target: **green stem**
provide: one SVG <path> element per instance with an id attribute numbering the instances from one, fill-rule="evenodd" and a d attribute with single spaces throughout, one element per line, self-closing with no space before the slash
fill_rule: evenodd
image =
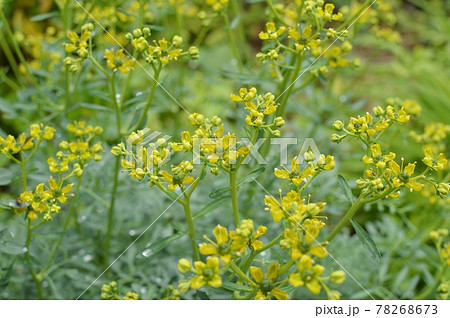
<path id="1" fill-rule="evenodd" d="M 241 12 L 243 12 L 243 10 L 241 6 L 240 1 L 236 0 L 231 0 L 230 2 L 231 8 L 233 12 L 234 17 L 236 18 L 241 15 L 239 22 L 237 25 L 237 31 L 240 43 L 247 43 L 245 31 L 243 24 L 244 19 L 242 17 Z M 247 61 L 249 60 L 249 53 L 246 45 L 242 45 L 241 47 L 241 51 L 243 55 L 244 60 Z"/>
<path id="2" fill-rule="evenodd" d="M 4 53 L 15 76 L 19 82 L 23 78 L 16 61 L 5 39 L 5 37 L 1 36 L 0 39 L 0 45 L 2 48 Z"/>
<path id="3" fill-rule="evenodd" d="M 195 261 L 199 261 L 200 260 L 200 256 L 198 246 L 196 242 L 195 241 L 195 231 L 194 222 L 190 206 L 190 196 L 187 194 L 185 194 L 185 198 L 183 202 L 183 206 L 188 227 L 188 231 L 192 248 L 193 253 L 193 257 Z"/>
<path id="4" fill-rule="evenodd" d="M 159 76 L 163 65 L 159 65 L 155 70 L 154 77 L 153 75 L 153 80 L 150 92 L 145 106 L 137 123 L 133 129 L 132 128 L 133 131 L 140 128 L 142 125 L 147 115 L 148 111 L 149 108 L 152 102 L 156 88 L 158 84 L 158 82 Z"/>
<path id="5" fill-rule="evenodd" d="M 27 249 L 24 255 L 25 260 L 27 264 L 27 268 L 35 283 L 38 298 L 42 300 L 42 291 L 41 280 L 39 276 L 37 275 L 32 267 L 31 260 L 29 254 L 33 228 L 31 224 L 31 219 L 28 218 L 27 223 L 27 233 L 25 245 L 26 249 Z M 24 193 L 27 189 L 27 183 L 26 166 L 26 162 L 23 157 L 22 153 L 20 153 L 21 162 L 22 180 L 22 186 Z"/>
<path id="6" fill-rule="evenodd" d="M 120 141 L 121 135 L 121 109 L 119 104 L 118 103 L 116 94 L 115 81 L 115 74 L 117 73 L 112 73 L 114 74 L 110 77 L 111 95 L 112 100 L 113 98 L 113 103 L 116 117 L 116 121 L 117 137 L 118 141 Z"/>
<path id="7" fill-rule="evenodd" d="M 229 40 L 232 52 L 233 55 L 237 62 L 238 68 L 241 73 L 244 73 L 244 68 L 239 52 L 237 48 L 236 42 L 233 31 L 232 32 L 231 26 L 228 15 L 229 14 L 225 13 L 223 15 L 225 23 L 225 26 L 227 30 L 227 33 Z"/>
<path id="8" fill-rule="evenodd" d="M 288 88 L 281 92 L 282 95 L 283 93 L 283 97 L 281 102 L 276 111 L 275 116 L 283 116 L 286 105 L 288 100 L 295 85 L 295 81 L 296 81 L 300 72 L 301 67 L 303 58 L 303 54 L 297 56 L 296 61 L 296 65 L 293 73 L 292 74 L 292 81 L 289 85 Z"/>
<path id="9" fill-rule="evenodd" d="M 79 177 L 77 181 L 77 185 L 74 194 L 74 196 L 71 201 L 68 210 L 66 217 L 63 223 L 62 232 L 60 235 L 58 240 L 52 250 L 48 259 L 46 263 L 42 269 L 39 274 L 41 277 L 45 275 L 46 272 L 50 266 L 53 260 L 56 255 L 63 240 L 70 224 L 70 223 L 74 209 L 74 203 L 77 199 L 80 191 L 81 181 L 82 177 Z"/>
<path id="10" fill-rule="evenodd" d="M 236 170 L 232 169 L 231 169 L 230 170 L 229 175 L 230 191 L 232 203 L 233 213 L 235 223 L 236 227 L 238 227 L 240 223 L 240 219 L 239 212 L 237 196 L 236 172 Z"/>
<path id="11" fill-rule="evenodd" d="M 113 189 L 112 187 L 111 195 L 108 212 L 107 231 L 105 240 L 104 263 L 105 266 L 109 265 L 108 263 L 110 251 L 114 217 L 114 211 L 116 199 L 116 196 L 119 180 L 120 164 L 121 160 L 118 156 L 115 163 L 114 172 Z"/>
<path id="12" fill-rule="evenodd" d="M 288 271 L 289 271 L 289 270 L 295 263 L 295 261 L 291 259 L 281 267 L 280 268 L 278 272 L 278 277 L 279 277 Z"/>
<path id="13" fill-rule="evenodd" d="M 195 40 L 192 45 L 197 47 L 202 43 L 206 36 L 210 28 L 209 26 L 202 26 L 202 27 Z"/>
<path id="14" fill-rule="evenodd" d="M 270 0 L 266 0 L 266 2 L 270 10 L 274 16 L 283 26 L 287 27 L 291 26 L 285 22 L 282 16 L 278 13 L 273 5 L 272 1 Z"/>
<path id="15" fill-rule="evenodd" d="M 65 67 L 65 88 L 66 92 L 65 105 L 65 110 L 67 111 L 69 108 L 71 104 L 71 94 L 70 89 L 71 83 L 70 85 L 71 79 L 71 73 L 67 64 Z"/>
<path id="16" fill-rule="evenodd" d="M 245 281 L 250 285 L 254 287 L 257 287 L 257 284 L 254 282 L 247 276 L 244 273 L 234 262 L 231 262 L 230 264 L 230 268 L 237 274 L 239 278 Z"/>
<path id="17" fill-rule="evenodd" d="M 342 229 L 345 226 L 349 223 L 351 219 L 360 208 L 364 205 L 365 201 L 365 196 L 361 195 L 360 195 L 347 212 L 342 219 L 328 236 L 326 239 L 326 241 L 330 242 Z"/>
<path id="18" fill-rule="evenodd" d="M 422 300 L 427 298 L 438 286 L 443 275 L 444 275 L 446 268 L 447 270 L 447 265 L 444 264 L 434 277 L 435 282 L 431 286 L 427 287 L 417 296 L 412 299 L 415 300 Z"/>
<path id="19" fill-rule="evenodd" d="M 40 276 L 38 276 L 32 267 L 31 260 L 29 254 L 30 245 L 32 237 L 32 232 L 31 219 L 28 219 L 27 228 L 27 235 L 26 239 L 25 246 L 27 249 L 26 254 L 25 252 L 24 257 L 25 259 L 27 264 L 28 270 L 34 281 L 37 293 L 38 299 L 43 299 L 41 280 Z"/>

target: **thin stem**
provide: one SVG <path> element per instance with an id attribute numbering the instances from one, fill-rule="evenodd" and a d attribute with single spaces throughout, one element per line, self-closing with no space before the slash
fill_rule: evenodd
<path id="1" fill-rule="evenodd" d="M 116 94 L 115 81 L 115 74 L 117 73 L 112 73 L 114 74 L 110 77 L 111 95 L 112 100 L 113 98 L 113 103 L 116 117 L 116 121 L 117 137 L 118 141 L 120 140 L 121 136 L 121 109 L 119 104 L 118 103 Z"/>
<path id="2" fill-rule="evenodd" d="M 196 38 L 193 43 L 193 47 L 194 46 L 198 47 L 204 40 L 210 28 L 209 26 L 202 26 L 202 27 Z"/>
<path id="3" fill-rule="evenodd" d="M 104 265 L 108 265 L 108 261 L 110 252 L 110 246 L 113 228 L 114 215 L 114 211 L 116 199 L 116 196 L 119 180 L 120 164 L 121 160 L 119 156 L 116 159 L 114 170 L 114 174 L 113 187 L 111 191 L 111 195 L 109 207 L 108 212 L 107 231 L 105 241 L 104 264 Z"/>
<path id="4" fill-rule="evenodd" d="M 195 261 L 199 261 L 200 260 L 200 256 L 198 246 L 196 242 L 195 241 L 195 231 L 194 222 L 190 206 L 190 196 L 186 194 L 185 193 L 185 198 L 183 202 L 183 206 L 188 227 L 188 231 L 192 248 L 193 253 L 193 257 Z"/>
<path id="5" fill-rule="evenodd" d="M 225 13 L 223 15 L 225 23 L 225 26 L 227 30 L 227 33 L 229 40 L 232 52 L 233 55 L 237 62 L 238 68 L 241 73 L 244 73 L 244 68 L 239 52 L 237 48 L 236 41 L 234 34 L 232 31 L 231 26 L 228 15 L 229 14 Z"/>
<path id="6" fill-rule="evenodd" d="M 231 169 L 230 170 L 229 175 L 230 191 L 232 203 L 233 213 L 235 223 L 236 227 L 238 227 L 240 223 L 240 219 L 239 212 L 237 196 L 236 172 L 236 170 L 232 169 Z"/>
<path id="7" fill-rule="evenodd" d="M 135 130 L 141 127 L 147 115 L 148 111 L 149 108 L 152 102 L 156 88 L 158 84 L 158 82 L 159 76 L 163 65 L 159 65 L 155 70 L 155 71 L 151 88 L 146 104 L 136 125 L 135 126 L 132 130 Z"/>
<path id="8" fill-rule="evenodd" d="M 70 223 L 74 209 L 74 203 L 78 197 L 80 191 L 81 181 L 82 177 L 79 177 L 77 181 L 77 185 L 74 194 L 74 196 L 71 201 L 68 210 L 66 217 L 64 221 L 62 229 L 62 233 L 60 235 L 58 240 L 52 250 L 48 259 L 46 263 L 42 269 L 39 274 L 42 277 L 46 272 L 50 266 L 53 260 L 56 255 L 63 240 L 70 224 Z"/>
<path id="9" fill-rule="evenodd" d="M 237 274 L 239 278 L 245 281 L 250 285 L 254 287 L 258 287 L 258 285 L 254 282 L 247 276 L 244 273 L 234 262 L 231 262 L 230 264 L 230 268 Z"/>
<path id="10" fill-rule="evenodd" d="M 31 219 L 28 218 L 27 223 L 27 233 L 25 245 L 26 249 L 24 256 L 27 266 L 29 272 L 32 277 L 35 284 L 38 298 L 42 300 L 42 291 L 41 280 L 39 276 L 37 275 L 32 267 L 31 260 L 29 254 L 33 228 L 31 223 Z M 22 186 L 24 193 L 27 189 L 27 183 L 26 166 L 26 162 L 23 157 L 22 152 L 20 154 L 21 163 L 22 179 Z"/>
<path id="11" fill-rule="evenodd" d="M 291 259 L 281 267 L 280 268 L 278 272 L 278 275 L 279 277 L 289 270 L 295 263 L 295 261 Z"/>
<path id="12" fill-rule="evenodd" d="M 245 31 L 243 24 L 244 18 L 243 20 L 241 16 L 238 24 L 237 25 L 237 31 L 240 43 L 247 43 Z M 233 12 L 234 17 L 236 18 L 240 15 L 241 15 L 242 9 L 240 2 L 241 1 L 235 0 L 231 0 L 230 2 L 231 8 Z M 249 53 L 246 45 L 242 45 L 240 48 L 243 55 L 244 60 L 247 61 L 249 60 Z"/>
<path id="13" fill-rule="evenodd" d="M 270 10 L 274 16 L 283 26 L 287 27 L 291 26 L 289 24 L 285 22 L 283 18 L 276 10 L 271 0 L 266 0 L 266 2 Z"/>
<path id="14" fill-rule="evenodd" d="M 303 58 L 303 54 L 301 54 L 297 56 L 296 61 L 296 65 L 291 77 L 287 77 L 293 79 L 291 83 L 289 84 L 288 88 L 281 92 L 282 94 L 283 92 L 283 98 L 281 102 L 276 111 L 276 115 L 274 116 L 283 116 L 286 105 L 288 100 L 295 85 L 295 81 L 296 81 L 300 72 L 301 67 Z"/>
<path id="15" fill-rule="evenodd" d="M 360 195 L 347 212 L 342 219 L 328 236 L 325 240 L 329 242 L 341 231 L 342 228 L 348 224 L 351 219 L 360 208 L 364 205 L 365 201 L 365 196 L 361 195 Z"/>

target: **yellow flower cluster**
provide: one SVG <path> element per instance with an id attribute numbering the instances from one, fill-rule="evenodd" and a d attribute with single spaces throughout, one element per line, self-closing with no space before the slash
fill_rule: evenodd
<path id="1" fill-rule="evenodd" d="M 363 8 L 361 3 L 356 2 L 349 6 L 343 6 L 341 9 L 342 14 L 347 17 L 352 16 L 359 12 L 363 14 L 354 22 L 361 25 L 368 25 L 370 32 L 383 41 L 396 42 L 401 42 L 401 36 L 399 32 L 395 31 L 395 25 L 397 21 L 397 15 L 396 11 L 400 9 L 398 7 L 398 2 L 386 0 L 377 0 L 376 5 L 372 5 L 366 10 Z M 365 10 L 362 13 L 361 10 Z"/>
<path id="2" fill-rule="evenodd" d="M 133 59 L 132 59 L 124 53 L 122 49 L 118 50 L 115 53 L 114 50 L 107 50 L 109 49 L 105 50 L 104 58 L 106 59 L 106 64 L 108 69 L 112 69 L 115 73 L 118 69 L 121 73 L 125 74 L 131 71 L 133 66 L 135 64 Z"/>
<path id="3" fill-rule="evenodd" d="M 52 126 L 45 126 L 42 124 L 32 124 L 28 133 L 22 133 L 17 137 L 10 135 L 6 136 L 6 138 L 0 136 L 0 152 L 7 157 L 14 160 L 15 158 L 14 156 L 24 151 L 37 148 L 39 144 L 42 140 L 52 140 L 54 136 L 55 130 Z M 35 140 L 37 141 L 35 144 Z"/>
<path id="4" fill-rule="evenodd" d="M 146 27 L 141 29 L 136 29 L 132 32 L 125 35 L 126 39 L 131 42 L 132 46 L 141 53 L 145 61 L 153 65 L 162 66 L 166 66 L 169 62 L 178 60 L 181 57 L 188 56 L 192 59 L 197 59 L 199 56 L 199 49 L 193 46 L 186 51 L 181 48 L 183 40 L 181 36 L 175 35 L 170 42 L 167 39 L 153 40 L 151 45 L 149 39 L 151 32 L 149 28 Z"/>
<path id="5" fill-rule="evenodd" d="M 48 182 L 48 187 L 42 183 L 36 186 L 34 192 L 28 191 L 23 192 L 20 196 L 20 200 L 28 204 L 29 208 L 27 214 L 27 218 L 35 221 L 38 217 L 37 213 L 44 214 L 43 218 L 45 221 L 49 221 L 53 219 L 52 214 L 56 214 L 59 213 L 61 207 L 57 203 L 65 204 L 67 200 L 67 194 L 73 189 L 73 184 L 62 184 L 66 180 L 62 179 L 58 184 L 55 179 L 51 177 Z M 25 212 L 22 208 L 16 211 L 16 213 L 20 213 Z"/>
<path id="6" fill-rule="evenodd" d="M 342 121 L 338 120 L 334 122 L 332 126 L 335 130 L 344 132 L 344 135 L 332 134 L 332 141 L 338 143 L 347 137 L 356 137 L 368 145 L 379 138 L 378 135 L 380 135 L 393 124 L 398 123 L 403 124 L 409 122 L 411 115 L 415 115 L 419 113 L 421 108 L 418 104 L 409 100 L 401 101 L 397 99 L 388 99 L 387 102 L 392 104 L 389 104 L 385 107 L 377 106 L 372 109 L 373 116 L 368 112 L 363 116 L 351 117 L 346 128 Z"/>
<path id="7" fill-rule="evenodd" d="M 66 172 L 69 170 L 68 166 L 70 162 L 74 162 L 78 175 L 82 174 L 81 168 L 91 160 L 98 161 L 102 160 L 102 155 L 100 154 L 104 151 L 101 142 L 93 143 L 92 140 L 94 137 L 103 133 L 103 129 L 99 126 L 86 125 L 85 121 L 76 121 L 72 124 L 67 124 L 67 130 L 75 135 L 77 139 L 71 142 L 65 141 L 61 141 L 59 144 L 60 151 L 56 152 L 56 160 L 54 157 L 50 157 L 47 161 L 50 172 L 55 173 Z"/>
<path id="8" fill-rule="evenodd" d="M 117 282 L 113 281 L 108 284 L 104 284 L 101 289 L 102 293 L 101 294 L 101 298 L 105 300 L 139 300 L 139 296 L 137 293 L 133 292 L 128 292 L 124 295 L 122 296 L 117 287 Z"/>
<path id="9" fill-rule="evenodd" d="M 379 139 L 385 131 L 394 124 L 400 123 L 401 124 L 407 123 L 412 115 L 420 113 L 421 107 L 415 102 L 410 100 L 388 99 L 391 104 L 384 107 L 378 106 L 373 109 L 373 113 L 377 119 L 375 121 L 373 116 L 369 113 L 363 116 L 351 117 L 346 128 L 342 121 L 335 121 L 332 127 L 338 131 L 344 132 L 344 135 L 332 134 L 332 141 L 340 143 L 345 137 L 353 137 L 360 140 L 366 145 L 367 152 L 361 160 L 365 165 L 364 177 L 357 180 L 356 185 L 361 189 L 364 196 L 370 196 L 374 198 L 393 197 L 398 197 L 400 194 L 399 189 L 405 187 L 412 191 L 420 191 L 424 188 L 424 184 L 420 182 L 422 180 L 433 185 L 436 191 L 440 196 L 445 197 L 449 191 L 449 184 L 445 183 L 439 183 L 433 179 L 427 178 L 426 174 L 429 170 L 442 171 L 447 167 L 448 161 L 442 152 L 436 157 L 432 150 L 431 146 L 425 147 L 423 162 L 427 168 L 423 173 L 414 176 L 417 162 L 405 164 L 403 157 L 400 165 L 395 161 L 396 157 L 395 153 L 383 149 Z"/>
<path id="10" fill-rule="evenodd" d="M 256 87 L 249 88 L 251 89 L 243 88 L 239 89 L 239 95 L 231 94 L 231 100 L 237 102 L 242 102 L 249 114 L 245 117 L 245 123 L 250 126 L 261 128 L 268 129 L 271 134 L 276 137 L 280 137 L 280 131 L 277 129 L 273 130 L 272 128 L 278 128 L 284 126 L 284 120 L 280 117 L 274 117 L 271 123 L 266 123 L 266 116 L 270 115 L 276 112 L 278 105 L 275 101 L 275 96 L 269 92 L 263 95 L 258 94 Z"/>
<path id="11" fill-rule="evenodd" d="M 81 67 L 81 62 L 85 59 L 89 57 L 89 47 L 94 26 L 91 22 L 82 26 L 82 30 L 80 36 L 75 32 L 71 31 L 67 33 L 67 37 L 70 42 L 68 43 L 64 43 L 64 49 L 67 55 L 64 60 L 64 64 L 68 66 L 71 72 L 78 72 Z"/>

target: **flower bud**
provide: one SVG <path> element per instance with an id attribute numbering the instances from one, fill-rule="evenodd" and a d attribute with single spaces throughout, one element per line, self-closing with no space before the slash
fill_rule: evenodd
<path id="1" fill-rule="evenodd" d="M 429 237 L 430 235 L 430 239 L 434 241 L 438 241 L 440 236 L 438 232 L 436 231 L 431 231 Z"/>
<path id="2" fill-rule="evenodd" d="M 73 172 L 74 176 L 79 177 L 81 177 L 83 173 L 83 169 L 81 168 L 80 164 L 76 163 L 77 164 L 74 164 Z"/>
<path id="3" fill-rule="evenodd" d="M 437 188 L 436 188 L 439 195 L 443 197 L 447 196 L 450 190 L 450 184 L 443 183 L 439 183 L 441 184 L 438 184 Z"/>
<path id="4" fill-rule="evenodd" d="M 181 46 L 182 42 L 182 37 L 177 35 L 175 35 L 172 40 L 173 45 L 177 47 L 180 46 Z"/>
<path id="5" fill-rule="evenodd" d="M 373 111 L 374 115 L 378 117 L 383 115 L 384 114 L 384 110 L 381 106 L 377 106 L 373 108 Z"/>
<path id="6" fill-rule="evenodd" d="M 221 122 L 221 118 L 217 116 L 213 116 L 211 120 L 211 122 L 214 124 L 212 125 L 218 126 Z"/>
<path id="7" fill-rule="evenodd" d="M 277 117 L 274 119 L 274 123 L 276 127 L 280 127 L 284 126 L 285 122 L 282 117 Z"/>
<path id="8" fill-rule="evenodd" d="M 338 131 L 342 131 L 344 127 L 344 123 L 342 121 L 338 120 L 337 120 L 333 123 L 332 128 Z"/>
<path id="9" fill-rule="evenodd" d="M 216 176 L 219 174 L 219 169 L 216 167 L 212 167 L 211 169 L 211 173 Z"/>
<path id="10" fill-rule="evenodd" d="M 190 261 L 184 258 L 183 258 L 179 260 L 178 265 L 178 270 L 182 273 L 188 273 L 191 269 L 192 266 Z"/>
<path id="11" fill-rule="evenodd" d="M 356 182 L 356 186 L 359 188 L 364 188 L 366 184 L 366 183 L 367 182 L 362 179 L 358 179 Z"/>
<path id="12" fill-rule="evenodd" d="M 146 27 L 145 27 L 142 29 L 144 37 L 149 37 L 151 35 L 151 31 L 150 28 Z"/>
<path id="13" fill-rule="evenodd" d="M 346 135 L 342 136 L 341 136 L 337 134 L 332 134 L 331 138 L 332 142 L 339 143 L 340 143 L 345 136 Z"/>
<path id="14" fill-rule="evenodd" d="M 338 270 L 331 273 L 330 278 L 333 283 L 337 284 L 341 284 L 345 279 L 345 272 L 342 270 Z"/>
<path id="15" fill-rule="evenodd" d="M 328 300 L 339 300 L 341 296 L 341 293 L 337 291 L 333 290 L 326 296 L 328 296 Z"/>
<path id="16" fill-rule="evenodd" d="M 280 130 L 274 130 L 272 131 L 271 132 L 272 136 L 277 137 L 275 138 L 279 138 L 281 135 L 281 134 Z"/>
<path id="17" fill-rule="evenodd" d="M 186 293 L 190 288 L 190 281 L 188 280 L 184 280 L 180 281 L 180 282 L 178 286 L 179 291 L 182 293 Z"/>
<path id="18" fill-rule="evenodd" d="M 136 38 L 138 38 L 142 36 L 142 31 L 139 29 L 135 29 L 133 32 L 133 36 Z"/>
<path id="19" fill-rule="evenodd" d="M 67 150 L 69 147 L 69 143 L 66 141 L 62 141 L 59 143 L 59 147 L 64 150 Z"/>
<path id="20" fill-rule="evenodd" d="M 196 59 L 199 57 L 199 49 L 197 47 L 193 46 L 191 47 L 190 47 L 188 51 L 191 58 Z"/>
<path id="21" fill-rule="evenodd" d="M 133 40 L 133 35 L 129 32 L 125 35 L 125 39 L 130 42 Z"/>
<path id="22" fill-rule="evenodd" d="M 308 162 L 313 161 L 315 160 L 315 156 L 313 152 L 312 151 L 308 151 L 306 152 L 305 152 L 303 156 L 305 160 L 306 161 Z"/>

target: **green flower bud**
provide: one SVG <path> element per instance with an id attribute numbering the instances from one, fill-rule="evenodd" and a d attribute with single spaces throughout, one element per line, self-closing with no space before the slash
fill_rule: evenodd
<path id="1" fill-rule="evenodd" d="M 182 42 L 182 40 L 183 40 L 181 36 L 175 35 L 172 40 L 173 45 L 177 47 L 180 46 L 181 46 Z"/>
<path id="2" fill-rule="evenodd" d="M 151 31 L 150 28 L 146 27 L 145 27 L 142 29 L 144 37 L 149 37 L 151 35 Z"/>
<path id="3" fill-rule="evenodd" d="M 125 35 L 125 39 L 130 42 L 131 41 L 133 40 L 133 35 L 129 32 Z"/>
<path id="4" fill-rule="evenodd" d="M 67 150 L 69 147 L 69 143 L 66 141 L 62 141 L 59 143 L 59 147 L 64 150 Z"/>
<path id="5" fill-rule="evenodd" d="M 305 152 L 303 156 L 305 160 L 306 161 L 308 162 L 313 161 L 315 160 L 315 156 L 313 152 L 312 151 L 308 151 L 306 152 Z"/>
<path id="6" fill-rule="evenodd" d="M 381 106 L 377 106 L 373 108 L 373 111 L 374 115 L 378 117 L 383 115 L 385 111 L 384 110 Z"/>
<path id="7" fill-rule="evenodd" d="M 187 273 L 191 271 L 192 265 L 190 261 L 184 258 L 183 258 L 179 260 L 178 265 L 178 270 L 182 273 Z"/>
<path id="8" fill-rule="evenodd" d="M 280 127 L 284 126 L 285 122 L 282 117 L 277 117 L 274 119 L 274 123 L 276 127 Z"/>
<path id="9" fill-rule="evenodd" d="M 338 131 L 342 131 L 344 127 L 344 123 L 342 121 L 338 120 L 337 120 L 333 123 L 332 128 Z"/>
<path id="10" fill-rule="evenodd" d="M 133 36 L 136 38 L 138 38 L 142 36 L 142 31 L 139 29 L 135 29 L 133 32 Z"/>
<path id="11" fill-rule="evenodd" d="M 193 46 L 191 47 L 190 47 L 188 51 L 191 58 L 193 59 L 197 59 L 199 56 L 199 49 L 197 47 Z"/>
<path id="12" fill-rule="evenodd" d="M 437 189 L 436 187 L 438 194 L 442 197 L 443 197 L 447 196 L 450 190 L 450 184 L 443 183 L 439 183 L 441 184 L 438 184 Z"/>
<path id="13" fill-rule="evenodd" d="M 342 136 L 341 136 L 337 134 L 332 134 L 331 138 L 332 142 L 339 143 L 340 143 L 345 136 L 346 135 Z"/>
<path id="14" fill-rule="evenodd" d="M 332 273 L 330 277 L 331 281 L 336 284 L 341 284 L 345 279 L 345 272 L 342 270 L 337 270 Z"/>

